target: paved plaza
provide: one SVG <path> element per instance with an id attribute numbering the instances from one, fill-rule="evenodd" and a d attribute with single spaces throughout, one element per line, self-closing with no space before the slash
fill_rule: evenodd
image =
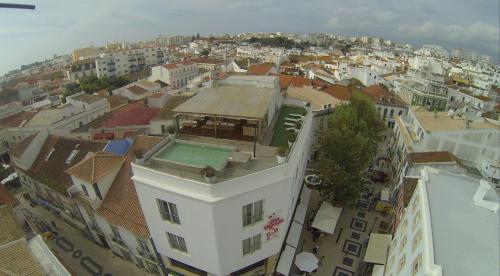
<path id="1" fill-rule="evenodd" d="M 312 252 L 315 244 L 319 245 L 319 249 L 316 255 L 320 260 L 321 264 L 317 271 L 310 274 L 321 276 L 325 275 L 342 276 L 363 275 L 361 266 L 368 242 L 369 236 L 371 232 L 375 233 L 387 231 L 380 226 L 384 222 L 389 224 L 390 220 L 390 216 L 374 210 L 370 208 L 370 194 L 375 194 L 380 190 L 380 185 L 371 183 L 361 195 L 355 208 L 344 207 L 333 234 L 322 234 L 317 243 L 313 243 L 313 235 L 306 225 L 301 233 L 301 242 L 297 250 L 297 253 L 304 251 Z M 313 190 L 311 194 L 311 199 L 309 205 L 308 216 L 305 220 L 310 219 L 311 211 L 319 209 L 321 202 L 319 191 Z M 293 264 L 290 275 L 304 275 Z"/>

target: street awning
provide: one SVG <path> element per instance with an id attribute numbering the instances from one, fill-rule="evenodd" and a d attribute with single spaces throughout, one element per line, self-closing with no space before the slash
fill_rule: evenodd
<path id="1" fill-rule="evenodd" d="M 323 201 L 321 206 L 316 215 L 313 222 L 312 227 L 327 233 L 333 234 L 343 208 L 338 207 L 334 207 L 330 202 Z"/>
<path id="2" fill-rule="evenodd" d="M 294 221 L 293 221 L 288 235 L 286 243 L 289 245 L 293 246 L 291 247 L 297 248 L 297 247 L 299 243 L 302 230 L 302 225 Z"/>
<path id="3" fill-rule="evenodd" d="M 288 276 L 292 265 L 295 253 L 295 248 L 291 247 L 290 245 L 286 245 L 286 246 L 280 257 L 279 261 L 276 268 L 276 272 L 278 272 L 286 276 Z"/>
<path id="4" fill-rule="evenodd" d="M 307 205 L 301 202 L 297 207 L 296 212 L 295 210 L 294 220 L 301 224 L 303 224 L 304 223 L 307 211 Z"/>
<path id="5" fill-rule="evenodd" d="M 364 262 L 379 264 L 384 265 L 386 264 L 388 249 L 392 238 L 390 234 L 384 234 L 372 233 L 370 236 L 369 241 L 365 255 Z"/>

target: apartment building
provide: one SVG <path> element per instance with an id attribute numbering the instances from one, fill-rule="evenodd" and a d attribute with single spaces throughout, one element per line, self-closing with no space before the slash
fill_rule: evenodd
<path id="1" fill-rule="evenodd" d="M 395 122 L 397 116 L 406 116 L 408 109 L 408 105 L 403 101 L 396 95 L 386 90 L 383 86 L 377 85 L 373 85 L 362 89 L 362 92 L 373 100 L 376 106 L 377 113 L 386 124 L 390 128 L 394 128 Z"/>
<path id="2" fill-rule="evenodd" d="M 392 174 L 398 180 L 404 168 L 404 160 L 407 160 L 409 153 L 416 152 L 441 151 L 448 151 L 458 158 L 465 166 L 472 168 L 479 168 L 482 160 L 500 160 L 500 148 L 498 148 L 498 142 L 500 139 L 500 128 L 498 124 L 491 120 L 478 117 L 473 114 L 464 113 L 430 112 L 421 107 L 411 107 L 406 117 L 401 116 L 396 119 L 396 124 L 389 151 L 392 164 L 391 168 Z"/>
<path id="3" fill-rule="evenodd" d="M 179 133 L 175 138 L 169 137 L 149 151 L 143 151 L 132 165 L 134 183 L 143 210 L 147 210 L 145 217 L 158 251 L 167 267 L 182 274 L 197 275 L 220 275 L 252 273 L 267 274 L 272 273 L 299 198 L 306 164 L 309 155 L 312 114 L 302 101 L 300 106 L 292 106 L 280 96 L 278 78 L 269 76 L 232 76 L 219 82 L 216 87 L 201 91 L 174 109 Z M 287 140 L 268 137 L 274 130 L 282 134 L 284 123 L 273 118 L 290 107 L 297 113 L 289 119 L 302 122 L 291 127 L 297 134 L 297 139 L 288 150 L 287 157 L 282 154 L 277 159 L 277 145 L 287 145 Z"/>
<path id="4" fill-rule="evenodd" d="M 167 84 L 173 88 L 181 88 L 186 86 L 190 80 L 193 80 L 198 74 L 198 66 L 194 63 L 190 61 L 182 61 L 180 62 L 169 63 L 162 65 L 153 67 L 151 70 L 151 75 L 148 79 L 153 82 L 161 81 Z"/>
<path id="5" fill-rule="evenodd" d="M 96 68 L 97 77 L 109 76 L 108 77 L 128 74 L 140 71 L 147 68 L 160 64 L 162 64 L 167 61 L 167 48 L 151 45 L 147 45 L 145 46 L 127 48 L 121 48 L 110 50 L 100 54 L 95 60 Z"/>
<path id="6" fill-rule="evenodd" d="M 496 275 L 500 269 L 498 260 L 500 250 L 498 240 L 500 234 L 498 226 L 499 222 L 498 210 L 499 206 L 499 199 L 497 194 L 488 182 L 427 167 L 421 173 L 403 217 L 395 232 L 388 248 L 387 261 L 384 268 L 386 276 L 404 275 Z"/>
<path id="7" fill-rule="evenodd" d="M 85 59 L 83 60 L 78 60 L 73 62 L 70 66 L 69 70 L 65 70 L 64 72 L 67 79 L 71 81 L 75 81 L 83 77 L 91 76 L 93 75 L 97 75 L 95 59 Z"/>
<path id="8" fill-rule="evenodd" d="M 404 80 L 399 83 L 395 85 L 395 93 L 404 101 L 411 106 L 423 106 L 430 110 L 443 111 L 447 109 L 448 99 L 448 89 L 446 86 L 430 81 L 420 79 L 420 80 L 412 78 L 413 79 Z"/>

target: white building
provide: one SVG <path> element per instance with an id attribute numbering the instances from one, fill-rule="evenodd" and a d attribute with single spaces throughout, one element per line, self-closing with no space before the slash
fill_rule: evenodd
<path id="1" fill-rule="evenodd" d="M 500 149 L 497 144 L 500 139 L 500 129 L 498 125 L 488 120 L 479 117 L 472 120 L 465 114 L 449 114 L 446 112 L 431 112 L 427 111 L 421 107 L 411 107 L 406 117 L 398 117 L 396 120 L 396 125 L 394 129 L 393 143 L 391 151 L 394 174 L 399 175 L 401 174 L 403 160 L 406 160 L 408 152 L 448 151 L 461 160 L 466 166 L 474 168 L 479 168 L 483 160 L 500 160 Z"/>
<path id="2" fill-rule="evenodd" d="M 404 275 L 497 275 L 500 270 L 499 262 L 500 254 L 498 239 L 500 235 L 498 210 L 499 206 L 499 197 L 488 182 L 446 172 L 427 167 L 422 172 L 402 220 L 395 232 L 389 247 L 388 256 L 384 276 Z"/>
<path id="3" fill-rule="evenodd" d="M 139 80 L 131 83 L 123 87 L 113 90 L 112 93 L 114 95 L 120 95 L 126 97 L 131 100 L 138 100 L 143 99 L 149 96 L 153 93 L 161 90 L 161 85 L 157 83 L 149 81 L 145 79 L 143 80 Z"/>
<path id="4" fill-rule="evenodd" d="M 167 64 L 153 67 L 151 70 L 151 75 L 149 78 L 149 80 L 154 82 L 159 80 L 167 84 L 173 88 L 180 88 L 186 86 L 190 80 L 194 79 L 198 74 L 198 68 L 196 64 L 190 61 L 185 61 L 181 62 L 169 63 Z"/>
<path id="5" fill-rule="evenodd" d="M 177 113 L 181 135 L 174 139 L 168 138 L 160 145 L 141 154 L 142 158 L 132 164 L 134 182 L 143 210 L 151 210 L 144 214 L 153 239 L 167 267 L 182 273 L 207 273 L 211 275 L 226 275 L 241 270 L 268 274 L 272 272 L 292 219 L 293 211 L 300 195 L 305 168 L 309 155 L 312 115 L 304 106 L 296 108 L 304 111 L 304 117 L 298 118 L 302 123 L 296 141 L 289 150 L 288 156 L 278 159 L 276 153 L 277 148 L 262 141 L 263 135 L 273 128 L 273 119 L 284 108 L 292 108 L 283 105 L 277 78 L 268 76 L 234 76 L 221 81 L 215 88 L 203 90 L 173 110 Z M 193 128 L 195 122 L 203 126 Z M 251 140 L 256 140 L 255 148 Z"/>
<path id="6" fill-rule="evenodd" d="M 84 60 L 79 60 L 72 63 L 69 69 L 70 70 L 65 70 L 65 76 L 68 80 L 73 81 L 77 80 L 83 77 L 89 77 L 87 76 L 97 75 L 95 59 L 86 59 Z"/>
<path id="7" fill-rule="evenodd" d="M 148 46 L 144 46 L 128 48 L 121 48 L 109 51 L 99 54 L 95 61 L 96 66 L 95 69 L 98 77 L 109 76 L 118 76 L 133 73 L 166 62 L 167 51 L 166 48 L 152 45 Z"/>

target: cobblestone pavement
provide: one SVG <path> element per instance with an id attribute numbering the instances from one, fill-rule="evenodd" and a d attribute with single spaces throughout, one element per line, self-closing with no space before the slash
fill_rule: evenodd
<path id="1" fill-rule="evenodd" d="M 317 243 L 313 242 L 312 232 L 305 226 L 301 235 L 301 241 L 297 249 L 297 253 L 304 251 L 312 252 L 315 244 L 319 245 L 319 249 L 316 255 L 321 261 L 322 265 L 312 275 L 324 276 L 322 275 L 347 276 L 360 275 L 360 266 L 364 257 L 370 233 L 375 233 L 383 231 L 380 227 L 380 222 L 390 222 L 390 217 L 372 209 L 369 205 L 370 200 L 369 193 L 375 194 L 380 187 L 372 184 L 362 194 L 359 200 L 357 208 L 344 208 L 338 222 L 335 230 L 333 234 L 323 234 Z M 318 191 L 312 191 L 306 222 L 310 217 L 311 210 L 318 210 L 321 203 L 321 199 Z M 290 275 L 303 275 L 293 264 L 292 270 Z"/>
<path id="2" fill-rule="evenodd" d="M 22 222 L 26 219 L 36 226 L 43 227 L 43 221 L 49 222 L 53 220 L 59 229 L 56 234 L 46 239 L 48 245 L 55 254 L 62 259 L 63 264 L 68 267 L 71 272 L 76 275 L 93 275 L 97 276 L 124 275 L 151 275 L 135 267 L 133 263 L 124 260 L 112 254 L 111 250 L 103 248 L 91 241 L 83 237 L 81 233 L 41 206 L 31 207 L 24 199 L 20 199 L 21 204 L 15 208 L 16 217 Z"/>

